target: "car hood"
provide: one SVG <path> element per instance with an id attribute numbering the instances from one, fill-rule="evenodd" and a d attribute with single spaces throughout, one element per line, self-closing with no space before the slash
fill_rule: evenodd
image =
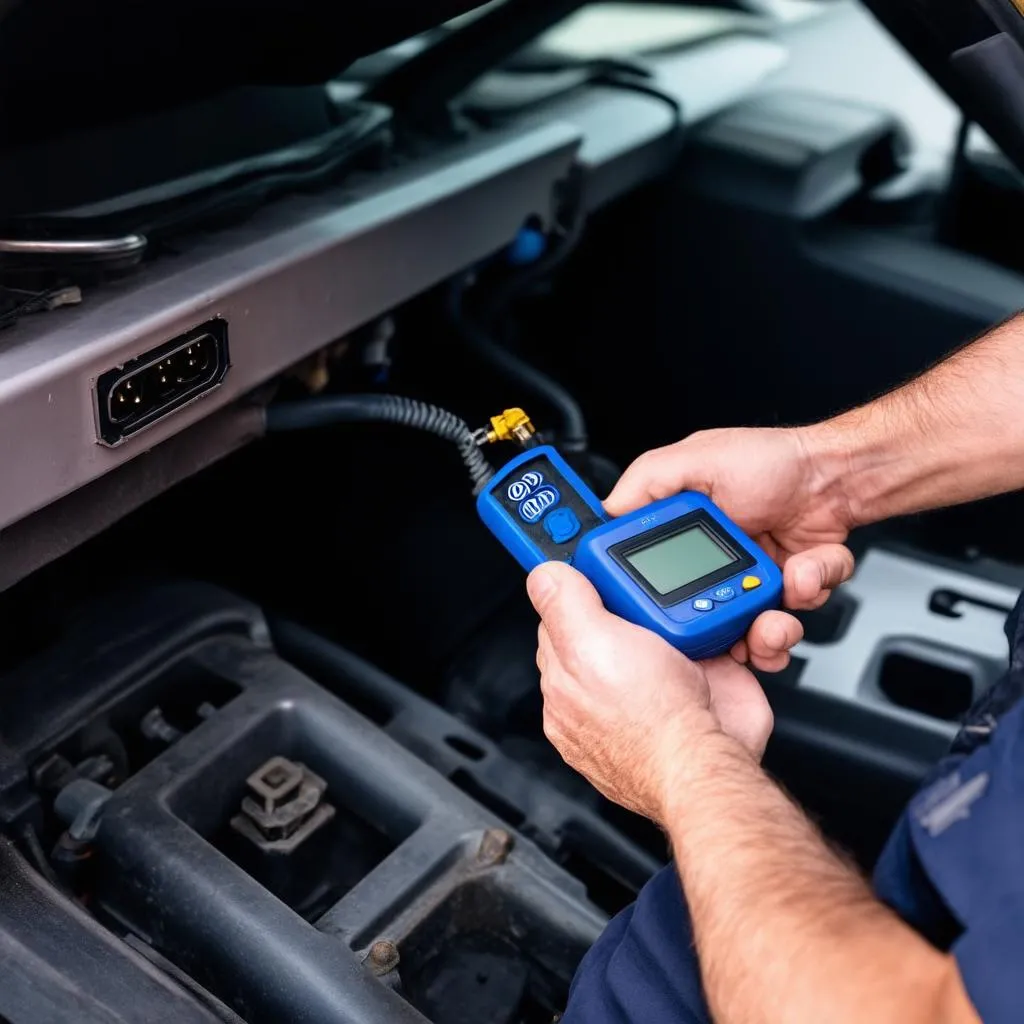
<path id="1" fill-rule="evenodd" d="M 983 128 L 1019 170 L 1024 170 L 1024 17 L 1014 0 L 972 0 L 951 4 L 943 0 L 864 0 L 865 4 L 969 118 Z"/>
<path id="2" fill-rule="evenodd" d="M 239 86 L 312 84 L 328 81 L 358 57 L 428 29 L 480 5 L 482 0 L 150 0 L 0 0 L 0 146 L 8 146 L 199 100 Z"/>

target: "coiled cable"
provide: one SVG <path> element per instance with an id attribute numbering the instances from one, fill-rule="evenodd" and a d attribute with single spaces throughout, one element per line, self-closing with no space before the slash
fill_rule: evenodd
<path id="1" fill-rule="evenodd" d="M 266 426 L 268 433 L 311 429 L 342 423 L 374 422 L 387 423 L 427 432 L 455 444 L 472 482 L 474 495 L 479 493 L 495 471 L 483 454 L 473 433 L 465 421 L 450 411 L 410 398 L 387 394 L 352 394 L 320 397 L 269 406 L 266 411 Z"/>

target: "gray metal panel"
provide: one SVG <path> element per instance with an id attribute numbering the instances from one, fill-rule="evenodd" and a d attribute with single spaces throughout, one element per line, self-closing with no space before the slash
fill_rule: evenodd
<path id="1" fill-rule="evenodd" d="M 368 176 L 360 183 L 272 204 L 243 225 L 208 236 L 177 256 L 165 256 L 127 281 L 90 293 L 82 307 L 26 320 L 0 340 L 0 529 L 109 472 L 255 388 L 314 351 L 506 245 L 528 216 L 550 217 L 553 187 L 573 162 L 581 138 L 577 128 L 551 123 L 490 135 L 391 173 Z M 97 445 L 92 389 L 98 374 L 135 357 L 215 315 L 229 320 L 232 367 L 222 387 L 116 448 Z"/>
<path id="2" fill-rule="evenodd" d="M 855 575 L 844 589 L 859 603 L 847 630 L 837 642 L 820 645 L 802 641 L 793 653 L 806 661 L 797 686 L 824 694 L 834 699 L 859 704 L 881 715 L 897 718 L 928 731 L 952 738 L 957 725 L 894 705 L 880 689 L 878 679 L 882 660 L 888 653 L 900 653 L 963 673 L 972 679 L 975 698 L 991 685 L 1006 666 L 1007 644 L 1003 632 L 1004 614 L 978 605 L 965 605 L 959 618 L 949 618 L 929 611 L 929 599 L 936 590 L 951 590 L 1000 607 L 1011 608 L 1018 597 L 1015 588 L 880 549 L 871 549 L 862 557 Z"/>
<path id="3" fill-rule="evenodd" d="M 219 232 L 175 258 L 165 258 L 118 285 L 87 295 L 85 305 L 26 322 L 0 340 L 0 530 L 48 505 L 54 505 L 39 528 L 6 533 L 0 549 L 0 590 L 160 492 L 145 486 L 144 497 L 128 502 L 137 473 L 120 471 L 139 453 L 156 447 L 146 461 L 160 463 L 173 454 L 161 444 L 311 352 L 504 245 L 529 214 L 548 215 L 552 186 L 577 154 L 589 171 L 588 203 L 597 208 L 670 167 L 676 153 L 677 130 L 671 108 L 661 99 L 595 86 L 552 101 L 524 115 L 517 127 L 351 187 L 276 203 L 242 226 Z M 96 444 L 91 388 L 96 375 L 215 315 L 228 316 L 233 367 L 223 387 L 111 451 Z M 691 124 L 746 96 L 786 59 L 783 48 L 766 38 L 734 37 L 650 59 L 656 84 L 681 102 L 684 123 Z M 111 473 L 120 482 L 84 493 L 72 508 L 59 499 Z M 154 465 L 145 478 L 170 483 L 189 472 L 178 456 L 168 473 Z M 202 463 L 217 458 L 204 440 Z M 67 531 L 68 522 L 87 522 L 89 528 Z"/>
<path id="4" fill-rule="evenodd" d="M 264 410 L 254 404 L 238 404 L 221 410 L 169 439 L 144 458 L 131 460 L 4 530 L 0 540 L 0 591 L 5 590 L 38 569 L 90 539 L 176 484 L 203 470 L 262 435 L 264 428 Z"/>
<path id="5" fill-rule="evenodd" d="M 594 210 L 670 169 L 676 157 L 679 124 L 670 105 L 661 99 L 620 88 L 596 85 L 580 89 L 538 105 L 522 116 L 523 123 L 538 124 L 554 118 L 575 125 L 584 136 L 579 159 L 588 172 L 588 206 Z M 689 127 L 751 95 L 770 76 L 786 64 L 786 49 L 774 40 L 752 36 L 733 36 L 714 40 L 673 53 L 647 57 L 641 62 L 653 72 L 649 84 L 679 102 L 681 127 Z"/>
<path id="6" fill-rule="evenodd" d="M 737 34 L 635 59 L 652 73 L 647 84 L 679 103 L 680 118 L 665 100 L 624 88 L 599 85 L 573 87 L 548 99 L 534 99 L 521 74 L 498 72 L 486 76 L 467 93 L 472 108 L 493 113 L 499 119 L 515 118 L 521 126 L 547 124 L 556 119 L 576 126 L 583 137 L 579 160 L 587 170 L 587 205 L 594 210 L 670 169 L 678 151 L 679 128 L 691 126 L 750 96 L 787 63 L 787 48 L 775 39 Z M 337 101 L 359 98 L 366 91 L 360 82 L 333 82 L 328 88 Z M 392 51 L 411 56 L 420 48 L 411 40 Z M 517 115 L 515 102 L 524 103 Z M 527 76 L 538 82 L 544 75 Z"/>

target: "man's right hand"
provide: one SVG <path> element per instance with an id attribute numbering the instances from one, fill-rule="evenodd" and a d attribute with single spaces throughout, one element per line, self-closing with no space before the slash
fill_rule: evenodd
<path id="1" fill-rule="evenodd" d="M 820 463 L 807 433 L 799 429 L 767 428 L 735 428 L 699 432 L 675 444 L 645 453 L 632 463 L 605 502 L 608 513 L 617 516 L 687 489 L 706 494 L 773 557 L 784 571 L 784 605 L 791 609 L 813 609 L 825 603 L 833 589 L 853 575 L 854 558 L 844 544 L 852 521 L 841 491 L 841 475 Z M 779 612 L 762 614 L 733 654 L 768 671 L 780 670 L 788 661 L 788 649 L 792 644 L 792 620 Z"/>

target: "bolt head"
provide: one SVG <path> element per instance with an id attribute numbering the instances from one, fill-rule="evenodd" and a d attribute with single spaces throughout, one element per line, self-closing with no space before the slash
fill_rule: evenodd
<path id="1" fill-rule="evenodd" d="M 505 862 L 511 850 L 514 842 L 513 837 L 509 832 L 503 829 L 492 828 L 484 832 L 477 855 L 478 863 L 489 865 L 497 865 Z"/>
<path id="2" fill-rule="evenodd" d="M 395 969 L 400 961 L 400 955 L 397 947 L 393 941 L 382 939 L 373 943 L 368 954 L 368 960 L 375 974 L 381 975 Z"/>

